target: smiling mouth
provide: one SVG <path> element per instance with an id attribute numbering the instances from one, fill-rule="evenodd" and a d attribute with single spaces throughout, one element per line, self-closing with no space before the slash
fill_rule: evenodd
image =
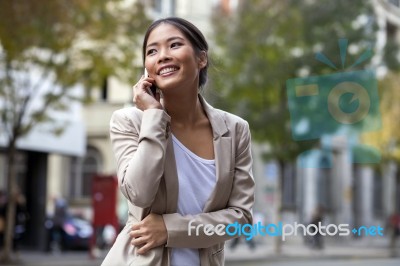
<path id="1" fill-rule="evenodd" d="M 159 75 L 165 75 L 176 71 L 179 69 L 176 67 L 165 67 L 167 68 L 163 68 L 159 73 Z"/>

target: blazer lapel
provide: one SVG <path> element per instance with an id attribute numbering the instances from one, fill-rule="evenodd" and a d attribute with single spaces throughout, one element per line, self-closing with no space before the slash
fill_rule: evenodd
<path id="1" fill-rule="evenodd" d="M 200 100 L 207 115 L 211 124 L 213 132 L 213 139 L 214 149 L 216 168 L 216 185 L 213 190 L 211 194 L 204 207 L 203 212 L 209 212 L 223 207 L 224 200 L 222 200 L 226 191 L 227 178 L 230 178 L 230 172 L 232 168 L 234 158 L 230 158 L 233 156 L 232 149 L 232 141 L 230 136 L 224 136 L 228 131 L 227 125 L 220 112 L 217 111 L 211 106 L 199 95 Z"/>
<path id="2" fill-rule="evenodd" d="M 232 149 L 232 141 L 230 136 L 224 136 L 228 131 L 227 125 L 220 112 L 217 111 L 204 100 L 200 94 L 199 98 L 212 126 L 213 134 L 213 140 L 216 168 L 216 185 L 213 190 L 203 209 L 204 212 L 208 212 L 225 207 L 222 199 L 225 195 L 226 191 L 226 181 L 230 176 L 230 172 L 233 171 L 233 163 L 234 161 Z M 168 144 L 166 152 L 165 170 L 164 175 L 166 187 L 166 213 L 173 213 L 177 212 L 177 207 L 179 188 L 176 164 L 172 139 L 171 135 L 168 140 Z"/>

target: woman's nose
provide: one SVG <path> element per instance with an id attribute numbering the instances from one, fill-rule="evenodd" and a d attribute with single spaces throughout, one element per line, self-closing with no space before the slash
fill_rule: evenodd
<path id="1" fill-rule="evenodd" d="M 158 61 L 159 63 L 170 60 L 171 58 L 169 54 L 168 49 L 161 49 L 159 52 L 159 56 Z"/>

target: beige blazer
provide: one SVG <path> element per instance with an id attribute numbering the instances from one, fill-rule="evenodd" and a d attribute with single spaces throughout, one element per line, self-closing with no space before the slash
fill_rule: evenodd
<path id="1" fill-rule="evenodd" d="M 212 126 L 216 168 L 216 185 L 201 214 L 185 216 L 176 213 L 178 196 L 178 180 L 170 128 L 171 117 L 163 110 L 153 109 L 142 111 L 134 107 L 122 109 L 114 112 L 110 124 L 110 133 L 113 149 L 117 162 L 117 172 L 121 191 L 128 200 L 129 216 L 126 226 L 120 233 L 102 264 L 104 266 L 124 266 L 128 265 L 141 266 L 165 266 L 170 265 L 170 249 L 182 247 L 199 249 L 201 266 L 213 266 L 224 265 L 224 242 L 232 237 L 226 234 L 222 236 L 215 234 L 211 236 L 204 235 L 204 230 L 200 230 L 198 236 L 193 232 L 189 237 L 188 230 L 189 220 L 194 220 L 192 226 L 203 224 L 227 224 L 237 222 L 242 224 L 247 223 L 252 224 L 252 208 L 254 201 L 254 192 L 255 186 L 252 174 L 251 139 L 248 123 L 239 117 L 214 108 L 205 102 L 203 98 L 199 95 L 200 100 Z M 150 213 L 162 214 L 168 233 L 168 239 L 166 245 L 152 249 L 145 255 L 138 255 L 134 246 L 130 244 L 131 238 L 129 234 L 131 225 L 136 222 L 140 221 Z"/>

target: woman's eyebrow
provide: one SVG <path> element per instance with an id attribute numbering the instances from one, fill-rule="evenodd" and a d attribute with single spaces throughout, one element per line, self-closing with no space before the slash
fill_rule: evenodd
<path id="1" fill-rule="evenodd" d="M 183 38 L 178 36 L 174 36 L 169 38 L 165 41 L 168 42 L 170 42 L 177 39 L 182 41 L 185 39 Z M 154 42 L 149 44 L 146 46 L 146 48 L 150 46 L 157 46 L 158 42 Z"/>

